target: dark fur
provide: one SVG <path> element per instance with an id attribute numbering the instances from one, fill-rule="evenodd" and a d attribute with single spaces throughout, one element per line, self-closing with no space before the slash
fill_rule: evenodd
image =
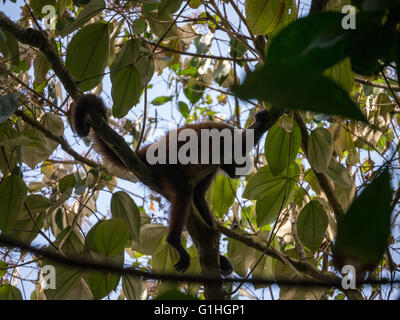
<path id="1" fill-rule="evenodd" d="M 182 272 L 186 271 L 190 264 L 190 257 L 181 244 L 181 234 L 189 213 L 192 199 L 201 216 L 208 225 L 215 228 L 215 223 L 214 218 L 209 209 L 205 199 L 205 195 L 213 180 L 216 174 L 217 170 L 215 170 L 198 183 L 194 189 L 189 184 L 190 179 L 199 175 L 211 165 L 207 164 L 160 164 L 150 165 L 146 159 L 147 145 L 138 151 L 138 156 L 148 165 L 152 167 L 151 173 L 152 179 L 165 194 L 171 205 L 169 228 L 167 237 L 167 241 L 179 254 L 180 258 L 178 262 L 175 266 L 176 270 Z M 71 115 L 73 128 L 79 136 L 83 137 L 88 136 L 90 127 L 87 118 L 93 112 L 99 112 L 108 120 L 108 115 L 102 99 L 92 94 L 87 94 L 78 99 L 71 107 Z M 92 138 L 96 151 L 102 154 L 108 164 L 112 164 L 117 167 L 126 170 L 125 166 L 107 145 L 94 133 L 92 133 Z M 255 130 L 255 143 L 258 143 L 258 141 L 266 130 L 267 116 L 267 112 L 262 111 L 256 115 L 256 121 L 251 128 Z M 187 125 L 179 129 L 178 132 L 185 128 L 190 128 L 196 130 L 199 134 L 201 129 L 216 129 L 221 130 L 225 129 L 234 130 L 229 124 L 210 122 L 205 122 L 196 124 Z M 226 257 L 220 256 L 220 264 L 221 270 L 224 275 L 229 275 L 232 271 L 232 267 L 229 261 Z M 236 164 L 222 164 L 218 167 L 225 171 L 230 177 L 235 177 L 235 172 Z M 178 143 L 178 149 L 187 141 L 182 141 Z M 166 136 L 168 147 L 169 132 Z"/>

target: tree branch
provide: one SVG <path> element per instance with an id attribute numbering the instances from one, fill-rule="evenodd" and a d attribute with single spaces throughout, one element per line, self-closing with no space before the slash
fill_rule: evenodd
<path id="1" fill-rule="evenodd" d="M 247 234 L 241 234 L 225 227 L 221 224 L 217 224 L 219 231 L 223 234 L 231 238 L 241 242 L 247 246 L 255 249 L 261 252 L 265 252 L 265 254 L 271 257 L 276 259 L 285 265 L 290 264 L 299 271 L 311 277 L 317 281 L 328 283 L 341 281 L 341 279 L 333 273 L 320 270 L 306 262 L 295 259 L 271 247 L 266 249 L 264 245 L 256 241 Z M 344 290 L 339 287 L 337 288 L 340 289 L 347 295 L 349 299 L 363 300 L 362 295 L 359 290 Z"/>
<path id="2" fill-rule="evenodd" d="M 109 263 L 101 263 L 90 260 L 83 259 L 78 256 L 70 256 L 66 257 L 52 250 L 39 248 L 28 245 L 17 240 L 0 235 L 0 244 L 19 248 L 39 256 L 60 264 L 84 270 L 94 270 L 106 273 L 113 273 L 138 277 L 146 279 L 156 279 L 170 281 L 184 281 L 194 283 L 213 283 L 217 281 L 228 283 L 243 283 L 243 282 L 255 284 L 273 284 L 306 287 L 332 287 L 340 289 L 342 285 L 342 280 L 338 277 L 325 278 L 325 280 L 288 280 L 282 279 L 276 280 L 265 278 L 258 278 L 244 279 L 235 277 L 231 278 L 224 278 L 212 276 L 205 276 L 172 274 L 168 274 L 138 270 L 130 267 L 126 268 Z M 390 281 L 388 279 L 374 280 L 357 281 L 357 285 L 380 283 L 378 284 L 400 283 L 397 279 Z M 296 260 L 289 257 L 292 261 Z"/>
<path id="3" fill-rule="evenodd" d="M 32 46 L 41 50 L 51 64 L 54 71 L 57 76 L 63 84 L 66 90 L 74 100 L 78 98 L 83 94 L 80 89 L 68 70 L 67 70 L 55 49 L 53 47 L 45 32 L 36 30 L 30 28 L 24 29 L 9 19 L 4 13 L 0 11 L 0 27 L 1 29 L 10 33 L 20 42 Z"/>

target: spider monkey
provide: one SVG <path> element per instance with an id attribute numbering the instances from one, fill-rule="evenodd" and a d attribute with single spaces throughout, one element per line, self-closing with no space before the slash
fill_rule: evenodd
<path id="1" fill-rule="evenodd" d="M 241 166 L 234 162 L 225 164 L 223 158 L 219 164 L 213 166 L 210 173 L 210 164 L 179 164 L 149 164 L 146 158 L 146 153 L 151 144 L 138 150 L 137 154 L 144 163 L 151 167 L 152 180 L 164 193 L 171 204 L 169 228 L 166 240 L 179 254 L 179 260 L 174 267 L 177 272 L 185 272 L 190 264 L 190 257 L 181 244 L 181 234 L 193 201 L 202 218 L 210 227 L 215 228 L 215 222 L 204 197 L 219 168 L 233 178 L 237 177 L 235 169 Z M 101 98 L 93 94 L 87 94 L 80 97 L 76 102 L 71 105 L 70 116 L 72 128 L 81 138 L 89 135 L 90 125 L 87 119 L 92 112 L 98 112 L 108 121 L 108 112 Z M 261 137 L 268 129 L 277 117 L 269 111 L 265 110 L 255 114 L 255 122 L 248 128 L 254 130 L 254 146 L 258 143 Z M 118 168 L 127 171 L 126 167 L 118 157 L 92 130 L 91 139 L 95 150 L 100 153 L 107 162 Z M 233 131 L 233 127 L 224 123 L 205 122 L 186 125 L 175 132 L 179 133 L 184 128 L 192 129 L 199 134 L 202 129 L 216 129 L 220 131 L 226 129 Z M 226 257 L 220 255 L 220 268 L 223 275 L 229 275 L 233 270 L 232 265 Z M 205 177 L 193 188 L 188 180 L 202 176 L 207 173 Z M 177 152 L 182 145 L 186 141 L 177 141 Z M 168 142 L 171 134 L 170 131 L 164 138 Z M 166 143 L 167 149 L 165 154 L 169 155 L 168 143 Z"/>

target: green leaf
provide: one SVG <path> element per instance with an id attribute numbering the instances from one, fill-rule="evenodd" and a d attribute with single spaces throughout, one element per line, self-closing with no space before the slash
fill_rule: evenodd
<path id="1" fill-rule="evenodd" d="M 119 218 L 113 218 L 102 223 L 96 228 L 94 239 L 96 248 L 99 252 L 109 256 L 115 255 L 123 251 L 126 244 L 129 239 L 130 231 L 127 225 L 123 219 Z"/>
<path id="2" fill-rule="evenodd" d="M 35 84 L 39 84 L 43 82 L 46 78 L 46 75 L 50 69 L 51 66 L 45 55 L 40 51 L 38 51 L 35 58 L 34 63 L 34 70 Z"/>
<path id="3" fill-rule="evenodd" d="M 23 300 L 22 297 L 20 290 L 17 288 L 8 284 L 0 286 L 0 300 Z"/>
<path id="4" fill-rule="evenodd" d="M 174 272 L 174 266 L 177 262 L 179 258 L 177 251 L 170 246 L 164 241 L 157 249 L 156 251 L 152 253 L 152 257 L 151 264 L 152 267 L 155 272 L 166 273 L 170 273 Z"/>
<path id="5" fill-rule="evenodd" d="M 44 290 L 47 300 L 61 300 L 68 299 L 73 291 L 80 286 L 80 280 L 84 274 L 83 270 L 78 269 L 67 266 L 56 264 L 52 262 L 44 260 L 43 265 L 51 265 L 55 267 L 56 272 L 55 276 L 56 282 L 56 289 L 46 289 Z"/>
<path id="6" fill-rule="evenodd" d="M 8 32 L 2 31 L 2 37 L 0 37 L 0 51 L 3 55 L 4 59 L 6 59 L 12 66 L 16 66 L 20 63 L 19 48 L 18 42 L 13 35 L 12 35 Z"/>
<path id="7" fill-rule="evenodd" d="M 125 192 L 121 191 L 116 192 L 112 195 L 111 204 L 111 213 L 114 218 L 120 218 L 124 220 L 129 228 L 130 232 L 130 236 L 133 241 L 139 241 L 140 236 L 141 220 L 139 210 L 132 198 Z"/>
<path id="8" fill-rule="evenodd" d="M 0 96 L 0 123 L 5 121 L 6 120 L 17 110 L 18 106 L 18 95 L 16 94 L 7 94 L 9 95 L 4 95 Z"/>
<path id="9" fill-rule="evenodd" d="M 230 43 L 230 55 L 231 57 L 242 58 L 246 52 L 247 51 L 247 47 L 240 41 L 236 38 L 231 38 Z"/>
<path id="10" fill-rule="evenodd" d="M 148 255 L 152 255 L 156 251 L 158 247 L 162 246 L 163 241 L 166 235 L 167 229 L 165 226 L 158 224 L 146 224 L 141 227 L 140 236 L 140 242 L 132 242 L 132 249 L 133 249 L 143 254 Z"/>
<path id="11" fill-rule="evenodd" d="M 310 71 L 321 72 L 346 58 L 346 50 L 349 33 L 345 33 L 341 24 L 344 15 L 338 12 L 323 12 L 316 15 L 312 15 L 296 20 L 272 38 L 267 50 L 266 64 L 280 64 L 293 67 L 300 66 Z"/>
<path id="12" fill-rule="evenodd" d="M 50 5 L 54 7 L 56 6 L 56 0 L 30 0 L 29 3 L 30 6 L 35 16 L 43 17 L 47 15 L 47 13 L 42 13 L 42 8 L 46 5 Z"/>
<path id="13" fill-rule="evenodd" d="M 75 30 L 82 26 L 88 21 L 92 18 L 100 13 L 104 10 L 106 5 L 104 0 L 91 0 L 79 13 L 79 14 L 76 20 L 62 29 L 59 33 L 62 37 L 64 37 Z"/>
<path id="14" fill-rule="evenodd" d="M 109 51 L 109 25 L 105 23 L 99 22 L 83 27 L 79 32 L 75 34 L 68 46 L 66 58 L 66 67 L 71 73 L 75 80 L 79 82 L 79 86 L 82 91 L 87 91 L 94 88 L 101 82 L 105 68 Z"/>
<path id="15" fill-rule="evenodd" d="M 178 107 L 180 112 L 184 118 L 187 118 L 189 116 L 190 112 L 190 110 L 188 106 L 185 102 L 179 101 L 178 103 Z"/>
<path id="16" fill-rule="evenodd" d="M 249 99 L 261 99 L 282 110 L 303 110 L 326 114 L 338 115 L 357 120 L 366 121 L 363 115 L 349 96 L 340 86 L 321 75 L 310 71 L 299 66 L 290 66 L 276 63 L 276 64 L 267 64 L 247 77 L 243 84 L 234 90 L 240 98 Z"/>
<path id="17" fill-rule="evenodd" d="M 121 118 L 125 116 L 133 106 L 137 104 L 141 93 L 141 82 L 140 75 L 135 66 L 129 65 L 118 71 L 112 79 L 112 88 L 111 93 L 113 100 L 112 115 L 118 118 Z"/>
<path id="18" fill-rule="evenodd" d="M 62 178 L 59 182 L 59 189 L 61 193 L 67 193 L 65 192 L 71 193 L 76 183 L 75 177 L 73 173 Z"/>
<path id="19" fill-rule="evenodd" d="M 139 300 L 142 290 L 142 283 L 139 277 L 129 276 L 122 275 L 122 287 L 124 294 L 128 300 Z"/>
<path id="20" fill-rule="evenodd" d="M 389 8 L 394 6 L 400 4 L 400 0 L 382 0 L 378 1 L 372 0 L 353 0 L 352 2 L 358 7 L 363 10 L 365 11 L 369 11 L 374 12 L 384 11 Z"/>
<path id="21" fill-rule="evenodd" d="M 333 180 L 342 186 L 346 188 L 348 188 L 352 186 L 353 181 L 345 167 L 340 163 L 333 157 L 332 156 L 328 169 L 326 170 L 326 174 Z"/>
<path id="22" fill-rule="evenodd" d="M 23 146 L 22 151 L 22 159 L 31 169 L 35 168 L 37 164 L 47 159 L 52 153 L 49 147 L 46 143 L 42 134 L 38 130 L 31 127 L 27 125 L 22 132 L 22 134 L 31 140 L 29 144 Z"/>
<path id="23" fill-rule="evenodd" d="M 227 254 L 228 258 L 232 264 L 235 273 L 242 277 L 246 276 L 248 270 L 253 263 L 256 255 L 255 249 L 250 248 L 241 242 L 233 239 L 229 239 L 228 242 Z"/>
<path id="24" fill-rule="evenodd" d="M 204 86 L 203 86 L 199 84 L 190 84 L 187 86 L 185 86 L 184 91 L 184 93 L 186 97 L 190 102 L 192 104 L 194 104 L 200 100 L 203 95 L 204 91 Z"/>
<path id="25" fill-rule="evenodd" d="M 378 177 L 364 189 L 356 200 L 352 204 L 344 217 L 338 223 L 337 235 L 333 253 L 335 266 L 340 270 L 343 265 L 350 264 L 354 265 L 357 270 L 368 270 L 372 271 L 380 261 L 388 245 L 391 223 L 391 218 L 392 208 L 391 204 L 393 192 L 390 183 L 390 176 L 387 168 L 385 168 Z"/>
<path id="26" fill-rule="evenodd" d="M 291 202 L 295 184 L 294 182 L 288 181 L 286 188 L 286 193 L 284 185 L 280 191 L 268 195 L 267 197 L 257 200 L 256 205 L 256 216 L 257 226 L 260 227 L 275 222 L 276 219 L 281 211 Z"/>
<path id="27" fill-rule="evenodd" d="M 326 70 L 324 73 L 328 78 L 336 83 L 347 92 L 351 92 L 352 89 L 354 84 L 354 74 L 351 68 L 351 66 L 350 59 L 345 59 L 332 67 Z"/>
<path id="28" fill-rule="evenodd" d="M 326 288 L 320 287 L 312 287 L 308 286 L 304 288 L 300 287 L 292 286 L 283 286 L 283 284 L 280 288 L 280 299 L 293 299 L 302 300 L 306 299 L 319 300 L 322 295 L 326 290 Z M 303 276 L 299 273 L 293 272 L 293 269 L 289 266 L 277 260 L 275 267 L 274 273 L 277 280 L 292 280 L 296 281 L 306 280 L 310 280 L 310 278 Z M 283 252 L 287 255 L 297 260 L 300 258 L 298 252 L 297 247 Z M 317 264 L 312 254 L 307 250 L 305 251 L 306 255 L 307 263 L 315 267 Z"/>
<path id="29" fill-rule="evenodd" d="M 84 251 L 84 240 L 81 234 L 77 230 L 71 229 L 70 225 L 61 231 L 57 236 L 55 243 L 62 251 L 65 255 L 70 256 L 76 256 Z"/>
<path id="30" fill-rule="evenodd" d="M 2 261 L 0 261 L 0 281 L 5 274 L 6 274 L 8 266 L 8 264 Z"/>
<path id="31" fill-rule="evenodd" d="M 297 232 L 300 239 L 303 244 L 309 249 L 313 252 L 317 251 L 320 247 L 322 243 L 328 224 L 328 217 L 320 203 L 316 200 L 312 200 L 302 209 L 298 217 L 297 222 Z"/>
<path id="32" fill-rule="evenodd" d="M 320 172 L 318 173 L 324 172 L 327 170 L 331 160 L 333 152 L 333 139 L 332 135 L 330 131 L 324 128 L 317 128 L 311 132 L 308 142 L 308 160 L 315 171 Z"/>
<path id="33" fill-rule="evenodd" d="M 298 176 L 300 172 L 298 165 L 294 161 L 289 167 L 289 173 L 286 177 L 286 172 L 282 172 L 280 175 L 274 176 L 271 171 L 271 169 L 267 166 L 260 168 L 254 176 L 250 180 L 246 186 L 243 196 L 244 198 L 252 200 L 258 200 L 273 195 L 277 193 L 282 192 L 285 187 L 286 183 L 291 184 L 298 180 Z"/>
<path id="34" fill-rule="evenodd" d="M 297 124 L 294 125 L 291 132 L 288 132 L 277 124 L 275 124 L 268 132 L 265 143 L 265 155 L 270 169 L 272 173 L 276 176 L 289 166 L 295 159 L 301 144 L 301 135 L 300 130 Z"/>
<path id="35" fill-rule="evenodd" d="M 64 133 L 64 124 L 61 118 L 58 116 L 54 114 L 46 114 L 41 118 L 40 122 L 43 126 L 57 136 L 62 137 Z M 46 137 L 42 134 L 41 134 L 45 142 L 47 147 L 49 150 L 50 154 L 52 154 L 59 144 L 59 143 L 51 139 Z"/>
<path id="36" fill-rule="evenodd" d="M 17 219 L 18 215 L 24 206 L 24 202 L 26 198 L 27 189 L 24 182 L 19 176 L 13 175 L 2 178 L 0 185 L 0 230 L 4 232 L 4 231 L 9 230 L 14 226 Z"/>
<path id="37" fill-rule="evenodd" d="M 196 8 L 200 7 L 201 3 L 201 0 L 190 0 L 189 2 L 189 6 L 194 9 L 198 9 Z"/>
<path id="38" fill-rule="evenodd" d="M 4 236 L 6 236 L 10 238 L 17 239 L 22 242 L 29 244 L 36 238 L 39 233 L 38 227 L 42 229 L 45 216 L 45 211 L 52 203 L 46 198 L 40 195 L 30 195 L 26 198 L 25 202 L 28 208 L 29 208 L 30 214 L 24 206 L 18 216 L 13 228 L 4 232 Z"/>
<path id="39" fill-rule="evenodd" d="M 148 59 L 147 51 L 137 39 L 130 39 L 124 43 L 110 66 L 110 76 L 113 87 L 115 98 L 116 100 L 124 102 L 124 107 L 117 105 L 112 108 L 118 110 L 118 115 L 122 117 L 129 111 L 131 107 L 137 103 L 145 85 L 151 80 L 154 70 L 154 63 L 153 59 Z M 123 89 L 117 88 L 118 85 L 116 80 L 117 76 L 121 82 L 122 80 Z M 125 99 L 123 90 L 130 90 L 128 98 Z M 134 79 L 134 83 L 129 83 L 130 77 Z M 134 69 L 139 73 L 138 77 Z M 131 70 L 122 71 L 129 68 Z M 137 81 L 141 81 L 138 85 Z M 147 77 L 147 83 L 145 80 Z"/>
<path id="40" fill-rule="evenodd" d="M 149 67 L 147 67 L 148 61 L 148 57 L 143 54 L 142 49 L 144 49 L 140 44 L 139 40 L 135 39 L 130 39 L 124 43 L 110 67 L 110 77 L 112 81 L 116 71 L 128 65 L 133 64 L 136 68 L 140 74 L 142 81 L 143 87 L 145 84 L 144 80 L 146 76 L 146 72 L 148 71 L 148 75 L 147 80 L 150 81 L 154 71 L 154 63 L 151 58 Z"/>
<path id="41" fill-rule="evenodd" d="M 182 2 L 182 0 L 162 0 L 159 6 L 158 11 L 158 16 L 161 17 L 166 15 L 175 13 L 180 7 Z"/>
<path id="42" fill-rule="evenodd" d="M 211 194 L 212 200 L 211 202 L 213 211 L 215 210 L 219 217 L 224 217 L 223 216 L 229 209 L 232 205 L 235 199 L 235 194 L 236 190 L 239 186 L 240 180 L 236 179 L 230 179 L 223 174 L 219 174 L 216 178 L 212 185 L 211 190 Z"/>
<path id="43" fill-rule="evenodd" d="M 93 271 L 89 273 L 88 279 L 88 283 L 91 291 L 95 299 L 101 299 L 110 294 L 114 290 L 116 289 L 120 280 L 121 276 L 117 274 L 111 273 L 104 273 L 96 271 Z"/>
<path id="44" fill-rule="evenodd" d="M 245 10 L 246 12 L 246 19 L 249 26 L 252 31 L 255 35 L 266 35 L 274 32 L 277 27 L 281 21 L 284 17 L 285 13 L 288 9 L 286 6 L 288 2 L 285 0 L 246 0 Z"/>
<path id="45" fill-rule="evenodd" d="M 166 103 L 170 101 L 172 101 L 172 100 L 174 96 L 162 96 L 158 97 L 152 100 L 151 103 L 152 104 L 156 106 L 158 106 Z"/>

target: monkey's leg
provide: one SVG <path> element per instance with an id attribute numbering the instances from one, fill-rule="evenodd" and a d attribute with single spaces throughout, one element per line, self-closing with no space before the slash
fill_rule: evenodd
<path id="1" fill-rule="evenodd" d="M 209 209 L 205 196 L 208 189 L 209 188 L 214 177 L 214 173 L 208 176 L 197 185 L 194 192 L 193 198 L 195 205 L 202 217 L 205 221 L 210 227 L 215 228 L 215 221 L 213 216 Z M 229 275 L 233 272 L 233 268 L 231 263 L 228 258 L 222 255 L 219 255 L 221 273 L 225 276 Z"/>
<path id="2" fill-rule="evenodd" d="M 185 272 L 190 264 L 190 256 L 183 247 L 181 243 L 181 234 L 189 212 L 192 195 L 189 188 L 184 191 L 177 192 L 174 198 L 171 202 L 170 220 L 169 225 L 168 233 L 166 241 L 178 252 L 179 256 L 179 260 L 174 267 L 177 272 Z"/>
<path id="3" fill-rule="evenodd" d="M 211 213 L 208 206 L 207 202 L 205 198 L 206 193 L 212 182 L 214 177 L 214 174 L 210 174 L 198 184 L 195 188 L 194 194 L 193 197 L 194 203 L 200 214 L 204 220 L 209 226 L 214 228 L 215 227 L 215 223 L 214 218 Z"/>

